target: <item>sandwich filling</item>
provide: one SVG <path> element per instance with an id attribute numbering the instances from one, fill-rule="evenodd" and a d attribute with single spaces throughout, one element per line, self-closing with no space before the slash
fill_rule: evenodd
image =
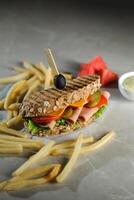
<path id="1" fill-rule="evenodd" d="M 41 136 L 48 135 L 53 135 L 58 134 L 79 128 L 90 122 L 93 118 L 94 119 L 98 118 L 102 114 L 106 107 L 108 103 L 109 96 L 110 96 L 109 92 L 105 91 L 101 91 L 99 90 L 92 95 L 91 95 L 86 99 L 80 99 L 80 100 L 73 103 L 63 109 L 60 109 L 42 117 L 32 117 L 26 118 L 26 122 L 25 124 L 29 132 L 33 135 L 37 135 Z"/>

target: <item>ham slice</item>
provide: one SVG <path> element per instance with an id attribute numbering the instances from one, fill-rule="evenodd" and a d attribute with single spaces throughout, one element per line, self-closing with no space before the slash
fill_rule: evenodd
<path id="1" fill-rule="evenodd" d="M 83 108 L 84 107 L 80 107 L 76 109 L 75 109 L 73 113 L 68 119 L 69 122 L 75 123 L 77 120 Z"/>
<path id="2" fill-rule="evenodd" d="M 83 108 L 79 116 L 79 118 L 86 122 L 97 112 L 99 108 L 95 107 L 96 108 L 91 108 L 83 107 Z"/>
<path id="3" fill-rule="evenodd" d="M 54 127 L 56 123 L 56 122 L 57 121 L 53 120 L 46 125 L 52 130 Z"/>
<path id="4" fill-rule="evenodd" d="M 103 91 L 101 92 L 104 97 L 108 100 L 110 96 L 110 93 L 106 91 Z"/>
<path id="5" fill-rule="evenodd" d="M 90 108 L 86 107 L 83 107 L 83 108 L 79 116 L 79 118 L 86 122 L 99 110 L 99 107 Z M 106 91 L 103 91 L 101 92 L 104 97 L 108 100 L 110 96 L 110 93 Z"/>

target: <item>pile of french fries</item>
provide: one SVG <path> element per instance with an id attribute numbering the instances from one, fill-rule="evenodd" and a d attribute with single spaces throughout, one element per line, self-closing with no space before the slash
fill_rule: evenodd
<path id="1" fill-rule="evenodd" d="M 19 131 L 13 130 L 15 129 L 8 128 L 5 126 L 0 124 L 0 154 L 5 155 L 6 157 L 7 153 L 9 155 L 22 155 L 23 157 L 23 153 L 27 150 L 31 151 L 31 153 L 34 152 L 36 152 L 41 149 L 44 145 L 44 143 L 43 142 L 39 140 L 35 140 L 28 138 L 28 137 L 27 133 Z"/>
<path id="2" fill-rule="evenodd" d="M 112 139 L 115 134 L 115 132 L 111 131 L 106 134 L 97 140 L 93 137 L 92 136 L 84 137 L 83 134 L 80 134 L 77 139 L 71 140 L 56 144 L 55 141 L 50 140 L 47 144 L 42 147 L 38 152 L 31 156 L 28 160 L 12 173 L 11 178 L 0 183 L 0 191 L 17 191 L 21 189 L 26 189 L 37 186 L 46 184 L 46 183 L 54 181 L 58 183 L 60 183 L 64 181 L 72 170 L 79 156 L 80 155 L 95 150 L 100 147 L 106 143 L 111 139 Z M 45 165 L 39 165 L 41 161 L 48 158 L 50 156 L 60 156 L 67 157 L 68 161 L 64 167 L 63 164 L 57 163 L 53 163 Z"/>
<path id="3" fill-rule="evenodd" d="M 1 78 L 0 79 L 0 85 L 12 84 L 12 85 L 9 89 L 6 96 L 4 98 L 0 99 L 0 110 L 4 110 L 7 111 L 7 119 L 5 119 L 3 123 L 8 127 L 13 128 L 23 127 L 23 122 L 22 117 L 19 113 L 19 109 L 21 104 L 23 100 L 25 100 L 35 91 L 40 87 L 44 88 L 45 89 L 49 88 L 53 84 L 53 80 L 54 76 L 52 68 L 48 67 L 47 67 L 41 62 L 38 64 L 34 65 L 26 61 L 23 61 L 21 66 L 20 67 L 16 66 L 11 69 L 15 71 L 15 75 L 7 77 Z M 69 73 L 63 73 L 63 74 L 66 78 L 67 79 L 72 79 L 72 75 Z"/>

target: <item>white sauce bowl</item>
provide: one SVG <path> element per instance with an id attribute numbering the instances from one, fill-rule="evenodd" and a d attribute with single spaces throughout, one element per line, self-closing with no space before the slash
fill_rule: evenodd
<path id="1" fill-rule="evenodd" d="M 134 92 L 132 91 L 127 90 L 123 85 L 124 80 L 129 77 L 134 76 L 134 72 L 129 72 L 124 74 L 119 78 L 118 82 L 118 86 L 119 90 L 124 97 L 129 100 L 134 101 Z"/>

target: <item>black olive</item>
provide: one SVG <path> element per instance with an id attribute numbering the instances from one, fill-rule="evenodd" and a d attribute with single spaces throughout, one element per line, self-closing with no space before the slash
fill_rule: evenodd
<path id="1" fill-rule="evenodd" d="M 54 84 L 57 89 L 64 89 L 66 85 L 66 81 L 65 77 L 61 74 L 57 75 L 54 77 Z"/>

